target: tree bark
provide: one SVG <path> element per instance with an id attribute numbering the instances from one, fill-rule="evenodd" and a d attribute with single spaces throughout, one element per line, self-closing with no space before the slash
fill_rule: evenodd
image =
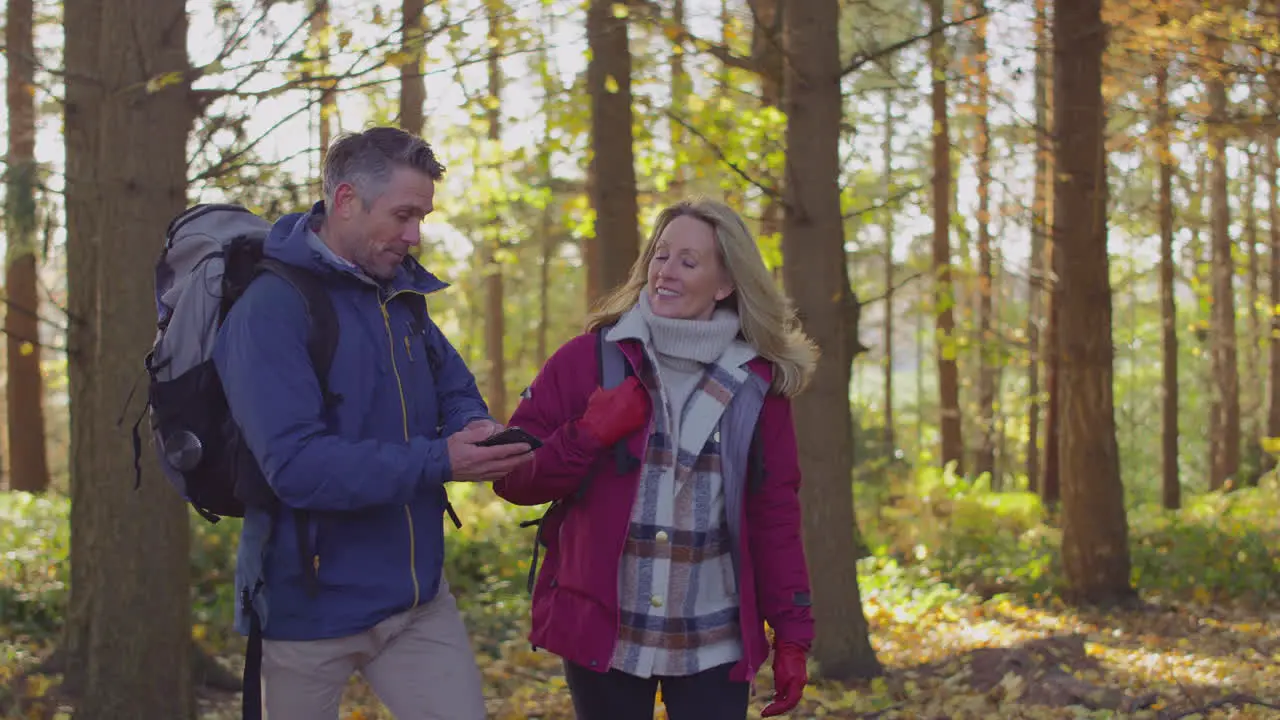
<path id="1" fill-rule="evenodd" d="M 35 186 L 36 179 L 34 77 L 33 0 L 8 0 L 5 27 L 8 68 L 7 85 L 8 144 L 6 196 L 5 325 L 7 360 L 6 405 L 11 491 L 44 492 L 49 484 L 44 415 L 44 387 L 41 365 L 43 349 L 40 337 Z"/>
<path id="2" fill-rule="evenodd" d="M 1161 241 L 1160 252 L 1160 298 L 1162 325 L 1162 504 L 1166 509 L 1175 510 L 1181 507 L 1181 492 L 1178 451 L 1179 447 L 1179 431 L 1178 342 L 1176 325 L 1173 192 L 1174 161 L 1171 149 L 1172 120 L 1170 115 L 1168 97 L 1168 64 L 1162 64 L 1157 72 L 1157 149 L 1160 165 L 1159 188 L 1159 214 Z"/>
<path id="3" fill-rule="evenodd" d="M 1060 384 L 1062 419 L 1059 460 L 1064 478 L 1062 559 L 1071 597 L 1078 602 L 1099 603 L 1130 600 L 1135 595 L 1131 587 L 1127 529 L 1115 429 L 1113 387 L 1112 305 L 1107 252 L 1107 219 L 1108 195 L 1104 130 L 1106 115 L 1102 94 L 1102 65 L 1107 41 L 1100 0 L 1057 0 L 1053 19 L 1055 43 L 1055 253 L 1060 251 L 1059 270 L 1061 375 Z"/>
<path id="4" fill-rule="evenodd" d="M 76 332 L 78 362 L 71 367 L 73 389 L 85 389 L 90 374 L 89 404 L 75 408 L 76 430 L 89 430 L 75 441 L 73 504 L 86 506 L 76 518 L 89 521 L 73 527 L 73 583 L 73 612 L 81 612 L 81 627 L 69 618 L 69 632 L 84 632 L 71 666 L 83 665 L 83 695 L 76 714 L 78 720 L 155 717 L 194 718 L 195 704 L 192 688 L 187 511 L 180 496 L 162 479 L 151 452 L 143 451 L 141 487 L 134 489 L 132 447 L 115 423 L 125 392 L 142 373 L 141 359 L 155 337 L 151 266 L 138 260 L 158 253 L 154 234 L 186 206 L 186 141 L 195 114 L 185 82 L 150 91 L 146 82 L 158 76 L 188 71 L 186 6 L 179 0 L 114 0 L 110 3 L 76 3 L 67 6 L 67 78 L 78 78 L 68 87 L 68 214 L 72 307 L 83 310 L 88 332 Z M 94 296 L 85 297 L 79 273 L 87 269 L 84 260 L 92 261 Z M 86 96 L 82 84 L 100 86 L 101 94 Z M 90 133 L 111 142 L 83 142 Z M 87 177 L 96 181 L 96 188 L 85 187 Z"/>
<path id="5" fill-rule="evenodd" d="M 505 345 L 504 276 L 499 256 L 503 235 L 503 218 L 494 216 L 490 222 L 490 228 L 483 253 L 485 296 L 485 329 L 488 389 L 486 400 L 493 417 L 505 422 L 508 407 L 505 379 Z M 503 82 L 501 62 L 503 44 L 502 17 L 506 10 L 503 0 L 486 0 L 488 27 L 489 55 L 487 61 L 489 102 L 487 111 L 488 139 L 496 145 L 501 142 L 502 123 L 501 118 L 501 101 Z"/>
<path id="6" fill-rule="evenodd" d="M 632 60 L 629 45 L 627 17 L 615 17 L 612 0 L 588 0 L 586 30 L 590 57 L 586 72 L 591 111 L 590 193 L 595 216 L 593 235 L 588 242 L 595 247 L 589 263 L 588 302 L 592 303 L 624 282 L 640 252 L 636 177 L 634 164 L 632 94 L 631 87 Z"/>
<path id="7" fill-rule="evenodd" d="M 956 475 L 964 476 L 964 446 L 962 437 L 954 311 L 956 296 L 952 275 L 950 242 L 951 172 L 949 122 L 947 111 L 946 56 L 946 42 L 942 32 L 932 34 L 930 41 L 930 55 L 933 74 L 931 98 L 934 129 L 933 138 L 933 264 L 935 275 L 936 352 L 939 376 L 941 444 L 941 458 L 944 465 L 954 462 Z M 943 0 L 930 0 L 931 26 L 938 27 L 944 23 Z"/>
<path id="8" fill-rule="evenodd" d="M 1234 273 L 1230 227 L 1226 149 L 1226 138 L 1218 125 L 1209 127 L 1210 152 L 1210 181 L 1212 265 L 1212 363 L 1216 397 L 1219 403 L 1220 441 L 1214 454 L 1210 490 L 1218 490 L 1234 479 L 1239 470 L 1241 434 L 1237 342 L 1235 326 L 1235 293 L 1232 281 Z M 1226 84 L 1221 74 L 1216 72 L 1207 82 L 1211 116 L 1222 121 L 1227 113 Z M 1210 42 L 1219 49 L 1209 51 L 1212 57 L 1221 58 L 1220 42 Z"/>
<path id="9" fill-rule="evenodd" d="M 783 29 L 784 45 L 789 59 L 784 82 L 784 101 L 787 119 L 786 201 L 783 228 L 784 276 L 805 328 L 822 350 L 810 387 L 796 399 L 795 422 L 803 478 L 804 539 L 813 575 L 814 621 L 824 630 L 814 639 L 813 654 L 826 676 L 843 679 L 878 675 L 882 670 L 869 640 L 857 579 L 858 539 L 851 484 L 853 427 L 849 401 L 850 371 L 858 328 L 847 323 L 846 304 L 855 301 L 849 284 L 839 189 L 839 146 L 842 111 L 837 7 L 836 3 L 796 2 L 785 5 Z"/>
<path id="10" fill-rule="evenodd" d="M 761 107 L 781 109 L 784 68 L 784 59 L 782 51 L 781 24 L 785 0 L 749 0 L 753 20 L 751 53 L 754 63 L 759 70 L 760 88 Z M 783 212 L 782 204 L 777 198 L 765 197 L 763 203 L 760 233 L 762 237 L 775 237 L 781 232 Z"/>
<path id="11" fill-rule="evenodd" d="M 83 0 L 64 8 L 66 91 L 64 107 L 65 132 L 68 293 L 68 377 L 70 401 L 70 589 L 63 635 L 67 659 L 62 687 L 74 696 L 82 695 L 88 655 L 92 574 L 88 555 L 95 550 L 89 539 L 99 536 L 101 509 L 95 503 L 96 449 L 116 439 L 110 429 L 103 440 L 96 438 L 98 420 L 110 410 L 99 407 L 98 392 L 103 386 L 94 379 L 98 324 L 99 270 L 101 235 L 99 164 L 97 158 L 101 136 L 97 128 L 105 97 L 97 66 L 102 49 L 101 29 L 104 0 Z"/>
<path id="12" fill-rule="evenodd" d="M 425 81 L 423 75 L 424 0 L 402 0 L 401 50 L 412 60 L 400 67 L 400 85 L 399 108 L 400 128 L 415 135 L 422 135 L 424 128 L 424 106 L 426 98 Z"/>

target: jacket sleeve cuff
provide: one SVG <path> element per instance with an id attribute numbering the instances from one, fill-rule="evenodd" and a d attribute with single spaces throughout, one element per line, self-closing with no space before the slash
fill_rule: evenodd
<path id="1" fill-rule="evenodd" d="M 430 439 L 419 437 L 412 439 L 412 443 L 423 445 L 422 451 L 424 455 L 424 468 L 422 478 L 422 484 L 426 487 L 439 486 L 452 480 L 452 471 L 446 439 Z"/>

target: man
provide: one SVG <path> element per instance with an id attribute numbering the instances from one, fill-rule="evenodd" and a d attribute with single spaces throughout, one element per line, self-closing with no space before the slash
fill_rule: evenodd
<path id="1" fill-rule="evenodd" d="M 352 673 L 359 670 L 397 719 L 481 720 L 485 715 L 479 672 L 456 604 L 443 577 L 443 514 L 449 510 L 445 483 L 499 478 L 530 458 L 528 445 L 477 446 L 501 426 L 490 417 L 470 371 L 424 310 L 425 296 L 447 286 L 420 266 L 409 252 L 420 243 L 420 223 L 433 209 L 434 185 L 445 171 L 425 141 L 397 129 L 375 128 L 336 140 L 325 157 L 322 200 L 308 212 L 285 216 L 275 223 L 264 245 L 265 255 L 315 272 L 329 289 L 340 331 L 325 398 L 307 351 L 309 325 L 303 297 L 278 275 L 260 274 L 231 309 L 218 335 L 214 359 L 232 414 L 282 507 L 274 513 L 255 507 L 246 512 L 238 558 L 237 589 L 247 589 L 262 632 L 262 680 L 269 720 L 337 720 L 340 697 Z M 243 633 L 251 613 L 237 621 Z"/>

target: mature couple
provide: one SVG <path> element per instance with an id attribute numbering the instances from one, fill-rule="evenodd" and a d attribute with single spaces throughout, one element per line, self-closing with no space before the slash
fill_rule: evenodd
<path id="1" fill-rule="evenodd" d="M 325 159 L 322 203 L 277 221 L 266 243 L 267 254 L 325 277 L 342 329 L 328 386 L 343 402 L 325 404 L 308 358 L 306 309 L 295 291 L 274 275 L 260 275 L 231 310 L 218 336 L 214 358 L 231 410 L 264 474 L 285 505 L 310 512 L 247 515 L 238 556 L 237 589 L 248 588 L 262 628 L 264 704 L 269 720 L 335 720 L 346 683 L 358 670 L 397 719 L 476 720 L 485 716 L 481 678 L 462 619 L 442 572 L 448 483 L 490 481 L 498 495 L 521 506 L 556 502 L 540 530 L 547 554 L 534 586 L 531 643 L 561 657 L 576 713 L 583 720 L 652 718 L 657 687 L 673 719 L 746 718 L 755 674 L 771 653 L 764 623 L 773 630 L 774 695 L 766 716 L 793 709 L 807 682 L 805 662 L 813 631 L 797 494 L 800 480 L 790 398 L 802 389 L 815 363 L 815 349 L 796 326 L 789 304 L 773 282 L 742 218 L 719 202 L 682 203 L 665 209 L 629 279 L 542 368 L 509 422 L 540 438 L 542 446 L 478 444 L 504 426 L 488 413 L 469 368 L 422 310 L 425 296 L 446 286 L 411 256 L 444 170 L 425 141 L 396 129 L 376 128 L 336 140 Z M 630 370 L 625 381 L 606 389 L 599 386 L 599 332 L 620 350 Z M 304 537 L 312 555 L 307 569 L 298 549 Z M 617 445 L 632 462 L 613 462 Z"/>

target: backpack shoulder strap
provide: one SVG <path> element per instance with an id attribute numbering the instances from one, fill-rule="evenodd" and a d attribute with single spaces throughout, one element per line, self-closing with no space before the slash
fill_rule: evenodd
<path id="1" fill-rule="evenodd" d="M 428 316 L 426 298 L 422 297 L 422 303 L 410 301 L 409 305 L 417 326 L 416 331 L 421 333 L 428 361 L 433 374 L 438 373 L 442 363 L 441 351 L 435 342 L 437 334 L 431 330 L 433 326 Z"/>
<path id="2" fill-rule="evenodd" d="M 601 327 L 596 332 L 597 340 L 598 374 L 600 386 L 606 389 L 610 389 L 617 386 L 633 373 L 630 365 L 617 343 L 607 339 L 606 334 L 611 326 Z"/>
<path id="3" fill-rule="evenodd" d="M 600 386 L 605 389 L 615 388 L 634 373 L 630 363 L 617 343 L 606 338 L 606 334 L 612 326 L 600 327 L 596 332 L 597 337 L 598 375 Z M 612 447 L 617 474 L 626 475 L 639 464 L 639 459 L 631 455 L 624 441 L 619 441 Z M 585 490 L 585 481 L 578 489 L 579 497 Z"/>
<path id="4" fill-rule="evenodd" d="M 315 368 L 326 407 L 331 406 L 341 401 L 342 397 L 329 391 L 329 375 L 338 340 L 338 322 L 336 312 L 328 292 L 315 274 L 304 269 L 270 258 L 263 258 L 259 263 L 260 270 L 270 272 L 289 282 L 303 297 L 308 313 L 310 324 L 308 339 L 308 352 Z"/>

